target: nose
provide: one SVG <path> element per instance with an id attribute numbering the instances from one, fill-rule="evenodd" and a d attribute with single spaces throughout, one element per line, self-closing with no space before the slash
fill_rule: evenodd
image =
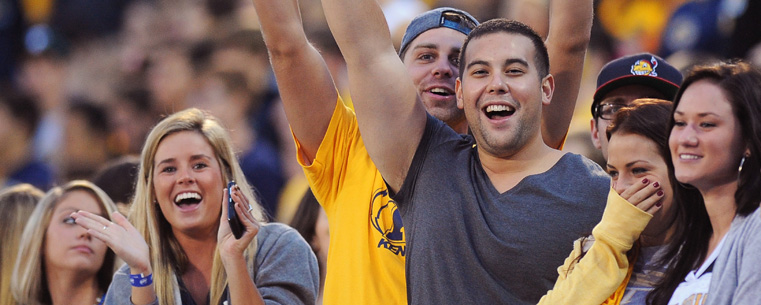
<path id="1" fill-rule="evenodd" d="M 452 78 L 454 74 L 454 68 L 450 61 L 445 57 L 442 56 L 436 61 L 432 73 L 434 77 L 443 78 Z"/>
<path id="2" fill-rule="evenodd" d="M 678 144 L 686 146 L 692 146 L 697 145 L 698 141 L 696 132 L 694 128 L 690 125 L 686 126 L 686 127 L 678 129 L 674 129 L 675 136 L 677 136 Z"/>
<path id="3" fill-rule="evenodd" d="M 179 171 L 179 176 L 177 182 L 177 183 L 182 185 L 185 184 L 191 184 L 195 182 L 195 179 L 192 172 L 190 168 L 187 168 L 189 169 Z"/>
<path id="4" fill-rule="evenodd" d="M 612 186 L 615 191 L 620 194 L 628 188 L 634 183 L 633 179 L 634 178 L 629 175 L 623 174 L 620 173 L 617 179 L 613 180 L 612 182 Z"/>
<path id="5" fill-rule="evenodd" d="M 77 225 L 78 228 L 76 229 L 80 231 L 78 235 L 80 239 L 91 240 L 92 238 L 92 237 L 88 231 L 89 230 L 81 226 Z"/>
<path id="6" fill-rule="evenodd" d="M 488 85 L 487 89 L 489 93 L 498 95 L 503 94 L 508 92 L 508 88 L 506 83 L 501 75 L 497 74 L 494 74 Z"/>

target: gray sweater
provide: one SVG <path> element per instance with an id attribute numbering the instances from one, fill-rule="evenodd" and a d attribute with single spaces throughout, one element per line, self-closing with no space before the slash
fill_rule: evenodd
<path id="1" fill-rule="evenodd" d="M 721 250 L 715 262 L 707 300 L 704 304 L 717 305 L 756 305 L 761 304 L 761 209 L 757 209 L 747 216 L 736 216 L 732 223 Z"/>
<path id="2" fill-rule="evenodd" d="M 257 236 L 258 249 L 255 259 L 254 270 L 249 270 L 255 284 L 266 304 L 314 304 L 318 295 L 319 283 L 319 272 L 316 258 L 310 247 L 304 240 L 297 231 L 285 225 L 277 223 L 269 223 L 261 226 Z M 125 264 L 116 272 L 106 295 L 104 304 L 123 305 L 131 305 L 131 286 L 129 282 L 129 267 Z M 181 304 L 179 291 L 175 291 L 176 303 Z M 159 304 L 157 300 L 152 304 Z"/>

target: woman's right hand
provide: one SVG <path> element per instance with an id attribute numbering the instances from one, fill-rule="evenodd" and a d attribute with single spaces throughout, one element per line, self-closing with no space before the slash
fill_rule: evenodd
<path id="1" fill-rule="evenodd" d="M 636 207 L 652 215 L 660 209 L 662 205 L 662 200 L 664 196 L 664 193 L 659 182 L 651 182 L 649 179 L 645 178 L 639 182 L 641 183 L 635 183 L 628 187 L 622 192 L 619 193 L 620 196 Z"/>
<path id="2" fill-rule="evenodd" d="M 132 274 L 142 273 L 145 274 L 151 274 L 150 255 L 148 246 L 141 234 L 136 229 L 123 215 L 116 211 L 112 215 L 113 222 L 101 216 L 85 211 L 79 211 L 71 214 L 77 224 L 88 230 L 89 234 L 106 243 L 108 247 L 112 249 L 116 255 L 128 265 Z"/>

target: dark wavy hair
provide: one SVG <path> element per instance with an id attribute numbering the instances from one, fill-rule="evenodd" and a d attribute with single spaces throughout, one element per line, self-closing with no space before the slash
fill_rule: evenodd
<path id="1" fill-rule="evenodd" d="M 694 83 L 701 80 L 707 80 L 721 88 L 731 105 L 733 113 L 739 124 L 743 141 L 751 156 L 746 158 L 742 171 L 738 175 L 738 187 L 734 196 L 737 215 L 748 215 L 757 208 L 761 199 L 761 121 L 761 72 L 743 61 L 730 61 L 694 67 L 684 80 L 675 98 L 674 109 L 676 109 L 685 91 Z M 674 262 L 668 266 L 665 277 L 648 296 L 647 304 L 666 304 L 677 287 L 689 272 L 694 269 L 707 255 L 706 250 L 713 231 L 702 196 L 694 187 L 683 200 L 676 201 L 679 215 L 677 229 L 665 257 L 672 257 Z M 669 120 L 669 130 L 673 129 L 675 122 L 672 114 Z"/>

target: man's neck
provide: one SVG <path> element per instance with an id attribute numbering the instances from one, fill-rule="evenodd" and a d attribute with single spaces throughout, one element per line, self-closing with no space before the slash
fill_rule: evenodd
<path id="1" fill-rule="evenodd" d="M 489 154 L 479 147 L 477 147 L 480 161 L 483 168 L 492 183 L 499 193 L 503 193 L 511 189 L 527 176 L 545 172 L 554 166 L 564 153 L 549 147 L 542 141 L 541 137 L 535 137 L 535 139 L 516 152 L 506 157 L 500 157 Z"/>

